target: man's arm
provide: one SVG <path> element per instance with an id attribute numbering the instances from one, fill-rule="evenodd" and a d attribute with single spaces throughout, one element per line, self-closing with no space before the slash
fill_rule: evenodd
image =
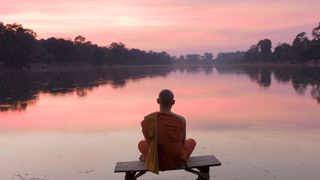
<path id="1" fill-rule="evenodd" d="M 148 132 L 145 126 L 144 125 L 144 121 L 145 120 L 141 121 L 142 132 L 145 139 L 147 143 L 149 143 L 149 139 Z"/>

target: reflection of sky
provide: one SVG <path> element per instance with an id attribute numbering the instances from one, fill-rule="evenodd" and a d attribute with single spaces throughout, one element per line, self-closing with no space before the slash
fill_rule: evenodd
<path id="1" fill-rule="evenodd" d="M 137 81 L 129 81 L 123 89 L 114 89 L 109 86 L 101 86 L 90 91 L 87 96 L 81 98 L 75 95 L 54 96 L 47 94 L 40 94 L 38 102 L 34 105 L 29 107 L 26 111 L 18 112 L 6 112 L 0 114 L 1 122 L 0 129 L 5 130 L 39 129 L 64 130 L 95 130 L 130 129 L 135 128 L 147 113 L 158 110 L 156 102 L 156 97 L 159 91 L 164 88 L 169 88 L 173 90 L 176 96 L 176 104 L 173 111 L 184 115 L 188 121 L 188 127 L 192 129 L 246 128 L 259 127 L 278 127 L 285 128 L 289 127 L 300 128 L 319 128 L 320 123 L 318 117 L 320 117 L 319 105 L 315 102 L 311 100 L 309 95 L 300 95 L 296 94 L 290 84 L 285 84 L 273 83 L 269 88 L 262 88 L 244 76 L 239 76 L 232 74 L 220 74 L 214 73 L 206 76 L 204 73 L 194 74 L 176 72 L 171 74 L 166 78 L 148 78 Z"/>
<path id="2" fill-rule="evenodd" d="M 114 89 L 109 85 L 96 87 L 84 97 L 78 97 L 75 93 L 55 96 L 48 94 L 40 94 L 38 102 L 29 107 L 24 111 L 9 111 L 0 113 L 0 179 L 11 179 L 15 180 L 36 178 L 46 180 L 52 179 L 67 180 L 108 179 L 119 180 L 124 178 L 122 174 L 113 173 L 114 164 L 118 161 L 138 160 L 139 154 L 136 143 L 142 138 L 140 122 L 147 113 L 158 110 L 155 98 L 160 90 L 164 88 L 171 88 L 176 93 L 176 104 L 173 110 L 186 116 L 188 127 L 187 136 L 196 139 L 197 146 L 193 154 L 198 155 L 214 154 L 222 162 L 223 166 L 214 168 L 211 172 L 212 178 L 221 180 L 240 179 L 252 180 L 266 179 L 315 180 L 318 175 L 318 154 L 320 146 L 319 117 L 319 105 L 308 95 L 300 95 L 296 93 L 289 83 L 282 84 L 273 82 L 271 86 L 267 88 L 261 87 L 246 77 L 232 74 L 217 74 L 214 70 L 213 74 L 197 73 L 191 74 L 176 72 L 172 73 L 166 78 L 160 77 L 148 78 L 137 81 L 128 81 L 124 88 Z M 161 172 L 159 177 L 148 173 L 140 179 L 183 179 L 188 180 L 195 179 L 195 175 L 182 171 Z"/>
<path id="3" fill-rule="evenodd" d="M 139 156 L 137 148 L 137 142 L 143 137 L 139 128 L 133 130 L 90 132 L 38 132 L 0 133 L 0 143 L 1 147 L 0 152 L 0 179 L 8 179 L 21 180 L 17 175 L 20 175 L 28 180 L 32 178 L 41 178 L 41 180 L 59 179 L 60 180 L 85 180 L 92 179 L 94 180 L 105 179 L 119 180 L 125 178 L 123 173 L 117 174 L 113 172 L 115 163 L 119 161 L 137 160 Z M 315 180 L 318 175 L 318 161 L 317 157 L 320 150 L 320 135 L 319 131 L 306 130 L 297 130 L 248 129 L 244 130 L 206 131 L 188 130 L 188 136 L 197 139 L 197 146 L 193 154 L 198 155 L 214 154 L 222 163 L 221 167 L 211 168 L 211 174 L 214 179 L 226 180 L 235 179 L 258 180 L 259 179 L 302 180 Z M 171 171 L 167 172 L 160 172 L 159 176 L 148 173 L 140 179 L 176 179 L 195 180 L 194 175 L 184 171 Z"/>

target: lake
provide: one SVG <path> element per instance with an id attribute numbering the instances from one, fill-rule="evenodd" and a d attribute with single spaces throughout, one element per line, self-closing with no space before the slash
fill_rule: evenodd
<path id="1" fill-rule="evenodd" d="M 320 128 L 320 69 L 315 68 L 255 67 L 251 66 L 183 67 L 148 67 L 79 68 L 54 70 L 39 70 L 32 72 L 7 70 L 0 73 L 0 180 L 8 180 L 97 180 L 108 179 L 117 180 L 124 179 L 124 174 L 113 173 L 116 161 L 138 160 L 140 154 L 137 148 L 137 143 L 142 137 L 140 123 L 145 115 L 158 110 L 156 99 L 158 94 L 163 88 L 170 88 L 175 94 L 176 103 L 172 111 L 184 115 L 187 121 L 187 137 L 192 137 L 198 142 L 193 155 L 203 155 L 214 154 L 222 163 L 221 167 L 211 168 L 212 179 L 227 180 L 317 180 L 319 176 Z M 177 179 L 194 180 L 196 176 L 184 171 L 169 171 L 156 175 L 149 173 L 138 179 Z"/>

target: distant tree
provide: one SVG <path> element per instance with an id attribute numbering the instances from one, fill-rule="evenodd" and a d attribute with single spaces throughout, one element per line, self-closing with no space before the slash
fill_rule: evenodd
<path id="1" fill-rule="evenodd" d="M 14 23 L 15 24 L 10 24 L 4 25 L 1 21 L 0 26 L 0 61 L 1 61 L 7 65 L 21 67 L 25 66 L 28 62 L 30 62 L 33 55 L 36 43 L 36 33 L 29 29 L 26 29 L 22 27 L 22 25 Z"/>
<path id="2" fill-rule="evenodd" d="M 132 64 L 139 64 L 143 63 L 146 59 L 146 52 L 136 48 L 132 48 L 131 50 L 130 48 L 129 55 L 128 59 L 131 61 L 128 61 Z"/>
<path id="3" fill-rule="evenodd" d="M 248 51 L 247 50 L 244 56 L 245 56 L 245 61 L 254 62 L 254 61 L 258 61 L 259 57 L 259 46 L 255 45 L 252 45 Z"/>
<path id="4" fill-rule="evenodd" d="M 300 32 L 295 38 L 292 45 L 293 55 L 296 63 L 297 62 L 302 62 L 308 59 L 309 52 L 308 51 L 309 41 L 307 37 L 305 32 Z"/>
<path id="5" fill-rule="evenodd" d="M 297 34 L 294 40 L 293 44 L 300 43 L 307 41 L 308 39 L 305 32 L 300 32 L 302 33 Z"/>
<path id="6" fill-rule="evenodd" d="M 185 61 L 186 60 L 185 57 L 186 56 L 180 55 L 178 59 L 180 61 Z"/>
<path id="7" fill-rule="evenodd" d="M 0 34 L 2 34 L 5 30 L 5 24 L 4 26 L 3 22 L 0 21 Z"/>
<path id="8" fill-rule="evenodd" d="M 67 40 L 60 38 L 58 39 L 54 38 L 50 38 L 46 40 L 43 40 L 41 43 L 43 47 L 45 47 L 49 55 L 53 57 L 51 62 L 64 63 L 69 63 L 74 62 L 76 61 L 75 50 L 73 42 L 69 40 Z"/>
<path id="9" fill-rule="evenodd" d="M 236 52 L 222 52 L 218 53 L 217 57 L 215 58 L 215 62 L 218 63 L 226 63 L 239 62 L 243 60 L 244 58 L 245 52 L 243 51 L 238 51 Z"/>
<path id="10" fill-rule="evenodd" d="M 97 48 L 93 48 L 93 52 L 92 54 L 93 58 L 93 62 L 97 64 L 102 64 L 106 63 L 106 51 L 105 49 L 96 47 Z"/>
<path id="11" fill-rule="evenodd" d="M 192 63 L 190 64 L 198 63 L 200 59 L 201 56 L 198 54 L 188 54 L 187 56 L 186 54 L 186 59 L 187 63 Z"/>
<path id="12" fill-rule="evenodd" d="M 213 54 L 208 52 L 207 52 L 202 55 L 198 54 L 188 54 L 184 56 L 184 55 L 179 56 L 179 58 L 173 59 L 175 58 L 171 58 L 177 62 L 174 62 L 174 63 L 182 65 L 192 65 L 208 64 L 212 64 L 213 62 Z"/>
<path id="13" fill-rule="evenodd" d="M 264 60 L 269 60 L 270 58 L 271 52 L 272 54 L 271 47 L 272 49 L 272 44 L 271 40 L 267 39 L 262 39 L 264 40 L 260 40 L 257 45 L 258 45 L 261 59 Z"/>
<path id="14" fill-rule="evenodd" d="M 172 63 L 172 59 L 168 53 L 164 51 L 161 52 L 157 54 L 159 55 L 156 56 L 160 56 L 157 58 L 159 59 L 157 63 L 155 64 L 170 64 Z"/>
<path id="15" fill-rule="evenodd" d="M 206 61 L 212 61 L 213 59 L 213 54 L 211 53 L 206 52 L 205 54 L 204 52 L 204 57 Z"/>
<path id="16" fill-rule="evenodd" d="M 320 22 L 319 25 L 312 30 L 312 32 L 313 40 L 311 41 L 309 49 L 310 59 L 316 60 L 318 63 L 320 60 Z"/>
<path id="17" fill-rule="evenodd" d="M 274 53 L 273 51 L 274 59 L 277 61 L 287 61 L 292 59 L 291 50 L 291 46 L 289 44 L 285 43 L 279 43 L 275 48 Z"/>
<path id="18" fill-rule="evenodd" d="M 79 35 L 75 37 L 74 42 L 76 44 L 81 44 L 85 43 L 86 38 L 80 35 Z"/>
<path id="19" fill-rule="evenodd" d="M 110 44 L 109 48 L 111 52 L 112 57 L 111 62 L 117 64 L 125 64 L 128 58 L 128 50 L 125 45 L 126 44 L 124 44 L 120 42 L 116 43 L 117 42 L 114 42 Z"/>
<path id="20" fill-rule="evenodd" d="M 319 25 L 312 30 L 312 35 L 314 39 L 315 40 L 320 40 L 320 23 L 319 21 Z"/>

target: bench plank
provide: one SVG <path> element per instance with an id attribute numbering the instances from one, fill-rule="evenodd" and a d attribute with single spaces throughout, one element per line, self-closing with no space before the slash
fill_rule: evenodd
<path id="1" fill-rule="evenodd" d="M 187 161 L 186 166 L 189 168 L 194 168 L 206 166 L 221 166 L 221 162 L 212 155 L 208 155 L 210 156 L 202 156 L 190 157 Z"/>
<path id="2" fill-rule="evenodd" d="M 208 167 L 213 166 L 221 166 L 221 162 L 212 155 L 208 155 L 210 156 L 198 156 L 190 157 L 187 161 L 186 166 L 183 166 L 176 169 L 174 170 L 189 168 L 194 168 L 208 166 Z M 126 162 L 117 162 L 114 172 L 134 172 L 143 171 L 147 171 L 149 170 L 145 167 L 144 162 L 138 161 L 130 161 Z"/>
<path id="3" fill-rule="evenodd" d="M 117 162 L 114 172 L 126 172 L 135 171 L 133 172 L 140 171 L 148 171 L 148 170 L 145 166 L 144 162 L 138 161 L 130 161 L 126 162 Z"/>

